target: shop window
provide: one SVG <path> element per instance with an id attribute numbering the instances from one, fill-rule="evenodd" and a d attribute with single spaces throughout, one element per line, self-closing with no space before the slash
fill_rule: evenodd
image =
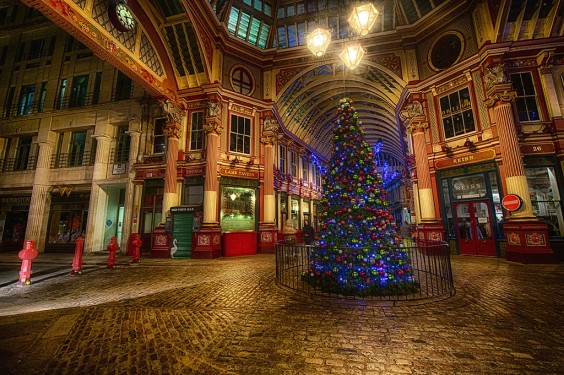
<path id="1" fill-rule="evenodd" d="M 291 176 L 296 177 L 297 177 L 297 154 L 294 150 L 290 151 L 290 170 Z"/>
<path id="2" fill-rule="evenodd" d="M 250 154 L 251 132 L 251 119 L 235 115 L 231 115 L 230 138 L 230 152 L 236 152 L 246 154 Z"/>
<path id="3" fill-rule="evenodd" d="M 154 133 L 153 142 L 153 154 L 164 154 L 166 150 L 166 138 L 163 131 L 166 126 L 166 118 L 155 119 Z"/>
<path id="4" fill-rule="evenodd" d="M 292 197 L 291 202 L 291 215 L 292 223 L 294 228 L 299 228 L 299 220 L 300 210 L 299 201 L 297 197 L 296 198 Z"/>
<path id="5" fill-rule="evenodd" d="M 222 187 L 221 204 L 221 226 L 223 231 L 244 230 L 255 230 L 255 189 L 251 188 L 235 187 Z"/>
<path id="6" fill-rule="evenodd" d="M 542 167 L 527 167 L 526 170 L 527 181 L 529 186 L 529 192 L 534 215 L 548 224 L 549 236 L 563 236 L 564 220 L 562 212 L 560 193 L 558 187 L 558 183 L 555 168 L 551 166 L 544 166 Z"/>
<path id="7" fill-rule="evenodd" d="M 302 173 L 304 182 L 306 182 L 306 184 L 309 180 L 309 174 L 310 164 L 308 159 L 306 158 L 308 157 L 304 157 L 303 159 L 302 157 Z"/>
<path id="8" fill-rule="evenodd" d="M 511 79 L 513 87 L 517 91 L 517 96 L 515 100 L 515 105 L 517 109 L 518 118 L 520 122 L 539 121 L 539 116 L 536 98 L 536 94 L 532 74 L 529 72 L 519 73 L 511 74 Z"/>
<path id="9" fill-rule="evenodd" d="M 204 118 L 204 112 L 193 112 L 191 118 L 190 146 L 190 150 L 199 150 L 203 149 L 204 134 L 203 130 Z"/>
<path id="10" fill-rule="evenodd" d="M 279 148 L 279 169 L 281 173 L 286 173 L 286 147 L 282 145 L 280 145 Z"/>
<path id="11" fill-rule="evenodd" d="M 45 39 L 36 39 L 38 40 L 34 40 L 31 42 L 28 54 L 28 60 L 36 59 L 41 57 L 42 56 L 45 44 Z"/>
<path id="12" fill-rule="evenodd" d="M 86 227 L 87 213 L 87 204 L 53 204 L 51 209 L 48 239 L 48 243 L 53 244 L 74 244 L 77 238 L 83 235 Z"/>
<path id="13" fill-rule="evenodd" d="M 20 97 L 18 112 L 19 115 L 25 115 L 33 113 L 33 104 L 35 92 L 35 84 L 33 85 L 22 86 L 21 90 Z"/>
<path id="14" fill-rule="evenodd" d="M 56 107 L 56 109 L 63 109 L 64 107 L 64 102 L 66 93 L 67 83 L 67 79 L 65 78 L 61 80 L 59 91 L 58 99 Z"/>
<path id="15" fill-rule="evenodd" d="M 127 100 L 132 97 L 132 92 L 133 86 L 132 79 L 127 76 L 118 70 L 118 75 L 116 80 L 116 84 L 114 92 L 114 101 Z"/>
<path id="16" fill-rule="evenodd" d="M 321 174 L 318 168 L 316 167 L 314 167 L 315 182 L 316 186 L 320 187 L 321 185 Z"/>
<path id="17" fill-rule="evenodd" d="M 475 124 L 470 97 L 470 93 L 468 87 L 440 98 L 440 102 L 441 114 L 445 138 L 449 138 L 463 135 L 475 131 Z"/>
<path id="18" fill-rule="evenodd" d="M 32 141 L 32 137 L 22 137 L 19 141 L 14 168 L 14 170 L 26 170 L 30 154 L 31 147 Z"/>
<path id="19" fill-rule="evenodd" d="M 128 128 L 124 126 L 122 127 L 118 127 L 117 131 L 118 133 L 116 139 L 116 145 L 114 159 L 114 163 L 117 164 L 125 163 L 129 160 L 130 146 L 130 136 L 126 132 Z"/>
<path id="20" fill-rule="evenodd" d="M 99 102 L 100 94 L 102 79 L 102 72 L 96 72 L 94 86 L 92 97 L 92 104 L 98 104 Z"/>
<path id="21" fill-rule="evenodd" d="M 183 201 L 185 205 L 202 205 L 203 203 L 204 189 L 203 185 L 185 185 L 184 190 L 184 197 Z"/>
<path id="22" fill-rule="evenodd" d="M 47 82 L 43 82 L 41 86 L 40 97 L 39 95 L 38 106 L 38 112 L 41 113 L 44 111 L 45 102 L 47 90 Z"/>
<path id="23" fill-rule="evenodd" d="M 251 94 L 254 88 L 254 85 L 251 74 L 244 68 L 239 67 L 234 69 L 231 76 L 231 83 L 232 87 L 235 92 L 240 93 L 244 95 L 248 95 Z"/>
<path id="24" fill-rule="evenodd" d="M 88 79 L 88 75 L 84 75 L 82 76 L 78 76 L 73 78 L 73 82 L 70 99 L 70 107 L 78 107 L 86 105 L 87 97 Z"/>
<path id="25" fill-rule="evenodd" d="M 68 166 L 81 166 L 83 162 L 86 142 L 86 130 L 81 132 L 75 132 L 72 134 L 71 149 L 68 160 Z"/>
<path id="26" fill-rule="evenodd" d="M 475 175 L 471 176 L 467 176 L 455 178 L 452 179 L 453 195 L 455 199 L 465 199 L 478 198 L 485 197 L 487 193 L 486 185 L 484 175 Z"/>

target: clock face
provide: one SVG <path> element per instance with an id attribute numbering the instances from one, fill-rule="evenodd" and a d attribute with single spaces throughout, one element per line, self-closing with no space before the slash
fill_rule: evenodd
<path id="1" fill-rule="evenodd" d="M 124 4 L 117 4 L 116 7 L 116 11 L 119 22 L 123 25 L 123 27 L 129 30 L 133 29 L 135 26 L 135 20 L 131 12 L 128 7 Z"/>
<path id="2" fill-rule="evenodd" d="M 459 59 L 463 51 L 463 39 L 457 34 L 453 33 L 449 33 L 442 36 L 436 41 L 431 49 L 430 56 L 430 63 L 435 70 L 443 70 L 455 64 Z"/>

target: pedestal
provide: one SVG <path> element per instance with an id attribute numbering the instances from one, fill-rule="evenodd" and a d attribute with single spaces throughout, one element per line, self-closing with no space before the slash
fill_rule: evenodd
<path id="1" fill-rule="evenodd" d="M 514 221 L 508 220 L 503 226 L 507 241 L 506 248 L 506 260 L 527 264 L 532 263 L 555 263 L 555 258 L 554 254 L 550 248 L 550 243 L 548 237 L 548 225 L 537 221 Z"/>
<path id="2" fill-rule="evenodd" d="M 223 233 L 223 255 L 226 257 L 248 255 L 257 255 L 257 232 L 253 231 L 240 231 L 238 232 L 227 232 Z"/>
<path id="3" fill-rule="evenodd" d="M 170 258 L 170 234 L 166 232 L 164 225 L 160 225 L 154 229 L 153 236 L 153 245 L 151 251 L 151 257 L 158 258 Z"/>
<path id="4" fill-rule="evenodd" d="M 197 259 L 213 259 L 221 256 L 222 249 L 221 248 L 221 228 L 218 226 L 209 226 L 211 227 L 202 226 L 198 232 L 194 234 L 195 240 L 195 245 L 194 249 L 192 253 L 192 258 Z"/>
<path id="5" fill-rule="evenodd" d="M 273 225 L 265 225 L 259 227 L 259 238 L 258 253 L 265 254 L 275 254 L 275 244 L 277 240 L 277 234 L 278 236 L 277 228 Z"/>

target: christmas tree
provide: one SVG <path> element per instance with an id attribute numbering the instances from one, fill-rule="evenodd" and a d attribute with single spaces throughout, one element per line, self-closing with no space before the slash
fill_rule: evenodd
<path id="1" fill-rule="evenodd" d="M 415 292 L 419 285 L 413 280 L 411 263 L 407 250 L 403 245 L 393 218 L 388 211 L 381 177 L 378 173 L 371 149 L 365 139 L 362 124 L 350 100 L 346 98 L 341 100 L 333 134 L 333 151 L 326 173 L 322 175 L 323 197 L 321 203 L 322 221 L 318 246 L 310 248 L 310 267 L 303 277 L 307 282 L 323 291 L 349 295 L 379 295 L 404 294 Z"/>

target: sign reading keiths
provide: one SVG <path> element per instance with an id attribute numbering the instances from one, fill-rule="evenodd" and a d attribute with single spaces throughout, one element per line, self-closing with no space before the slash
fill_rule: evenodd
<path id="1" fill-rule="evenodd" d="M 509 194 L 503 197 L 501 204 L 502 203 L 503 208 L 511 212 L 517 210 L 521 207 L 522 203 L 522 202 L 521 198 L 517 195 L 513 194 Z"/>
<path id="2" fill-rule="evenodd" d="M 253 179 L 259 179 L 259 172 L 257 171 L 249 171 L 245 170 L 235 169 L 220 168 L 220 174 L 223 176 L 230 176 L 242 178 Z"/>
<path id="3" fill-rule="evenodd" d="M 479 151 L 472 153 L 463 154 L 455 157 L 438 160 L 435 163 L 435 168 L 440 169 L 448 168 L 454 166 L 460 165 L 471 164 L 488 160 L 491 160 L 495 158 L 496 153 L 494 149 L 487 149 L 485 150 Z"/>

